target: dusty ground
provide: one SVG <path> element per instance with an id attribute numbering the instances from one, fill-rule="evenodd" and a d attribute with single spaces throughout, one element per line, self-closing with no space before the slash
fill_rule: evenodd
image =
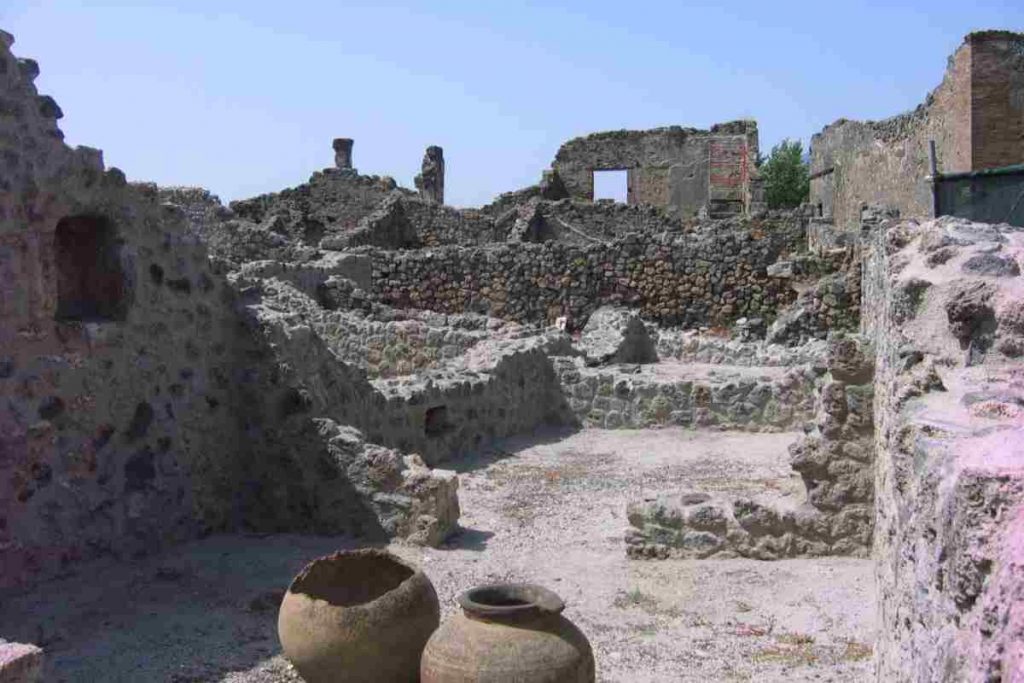
<path id="1" fill-rule="evenodd" d="M 396 552 L 420 562 L 435 584 L 446 613 L 454 609 L 454 595 L 475 584 L 506 580 L 539 582 L 557 591 L 569 605 L 565 614 L 580 626 L 594 646 L 601 681 L 860 681 L 870 679 L 874 589 L 870 561 L 842 559 L 780 561 L 628 561 L 624 553 L 625 504 L 631 497 L 691 488 L 797 497 L 800 488 L 786 465 L 785 449 L 795 436 L 674 431 L 589 431 L 507 442 L 490 453 L 453 464 L 461 473 L 464 530 L 443 549 L 393 548 Z M 99 562 L 21 596 L 1 596 L 0 636 L 43 644 L 48 654 L 47 681 L 299 681 L 280 654 L 276 634 L 276 610 L 281 591 L 306 560 L 349 544 L 343 539 L 280 535 L 211 537 L 135 563 Z"/>

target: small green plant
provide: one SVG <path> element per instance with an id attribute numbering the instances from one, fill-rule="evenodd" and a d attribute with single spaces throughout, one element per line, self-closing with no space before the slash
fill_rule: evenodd
<path id="1" fill-rule="evenodd" d="M 613 602 L 613 606 L 622 609 L 632 607 L 644 609 L 651 612 L 657 608 L 657 600 L 653 597 L 637 589 L 634 589 L 627 592 L 619 592 Z"/>

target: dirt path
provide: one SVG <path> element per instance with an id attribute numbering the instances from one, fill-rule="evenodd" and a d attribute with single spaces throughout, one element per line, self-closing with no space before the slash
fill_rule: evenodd
<path id="1" fill-rule="evenodd" d="M 800 483 L 790 475 L 784 452 L 794 435 L 672 431 L 587 431 L 534 441 L 513 440 L 491 453 L 452 464 L 460 473 L 464 531 L 441 550 L 394 546 L 397 553 L 420 562 L 436 586 L 446 614 L 454 610 L 454 596 L 475 584 L 504 580 L 540 582 L 558 592 L 568 604 L 566 615 L 578 624 L 594 644 L 601 681 L 868 681 L 874 598 L 871 563 L 867 560 L 715 561 L 629 561 L 624 554 L 625 504 L 634 496 L 691 488 L 795 497 Z M 278 593 L 307 559 L 347 545 L 339 539 L 279 535 L 270 537 L 220 536 L 181 546 L 161 556 L 130 564 L 101 563 L 24 595 L 3 600 L 0 635 L 44 643 L 49 655 L 49 681 L 299 681 L 279 655 L 275 624 Z"/>

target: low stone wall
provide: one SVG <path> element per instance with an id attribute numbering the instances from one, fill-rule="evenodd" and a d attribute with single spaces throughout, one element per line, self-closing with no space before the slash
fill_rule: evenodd
<path id="1" fill-rule="evenodd" d="M 812 339 L 824 339 L 831 333 L 856 331 L 859 324 L 861 297 L 861 268 L 854 266 L 844 272 L 826 275 L 798 293 L 795 301 L 782 311 L 769 328 L 766 337 L 768 342 L 774 344 L 799 344 Z"/>
<path id="2" fill-rule="evenodd" d="M 798 425 L 812 415 L 816 373 L 807 366 L 769 374 L 752 372 L 720 366 L 695 367 L 671 364 L 588 368 L 580 358 L 556 358 L 555 364 L 570 407 L 583 426 L 632 429 L 671 426 L 758 431 L 778 431 Z"/>
<path id="3" fill-rule="evenodd" d="M 636 558 L 727 558 L 741 556 L 768 560 L 781 558 L 832 555 L 868 556 L 871 547 L 873 523 L 873 475 L 872 368 L 870 350 L 854 339 L 838 337 L 830 340 L 823 376 L 814 383 L 800 406 L 814 417 L 806 434 L 790 447 L 791 465 L 802 476 L 807 498 L 797 506 L 777 499 L 732 498 L 724 495 L 692 491 L 635 501 L 628 506 L 627 515 L 632 527 L 626 535 L 627 555 Z"/>
<path id="4" fill-rule="evenodd" d="M 448 316 L 428 313 L 403 320 L 382 321 L 344 311 L 323 313 L 314 326 L 327 345 L 341 360 L 354 366 L 364 368 L 370 378 L 389 378 L 437 368 L 460 357 L 475 345 L 490 338 L 506 336 L 500 328 L 487 329 L 487 319 L 473 320 L 474 316 L 452 316 L 453 320 L 447 320 Z M 459 317 L 468 319 L 474 326 L 461 327 Z M 441 319 L 431 321 L 431 316 Z"/>
<path id="5" fill-rule="evenodd" d="M 374 381 L 373 385 L 381 398 L 380 407 L 365 417 L 366 432 L 374 439 L 402 450 L 421 454 L 427 463 L 433 465 L 465 452 L 474 451 L 497 439 L 518 434 L 528 434 L 545 425 L 560 426 L 574 423 L 561 391 L 546 346 L 549 342 L 542 337 L 500 342 L 482 342 L 456 363 L 412 377 Z"/>
<path id="6" fill-rule="evenodd" d="M 742 316 L 773 318 L 779 308 L 789 303 L 794 295 L 787 286 L 767 276 L 767 268 L 781 256 L 800 249 L 805 239 L 802 220 L 795 218 L 770 223 L 748 222 L 745 229 L 709 233 L 699 232 L 674 238 L 634 233 L 612 243 L 580 247 L 553 242 L 538 244 L 510 244 L 471 249 L 453 247 L 401 252 L 373 250 L 373 296 L 385 304 L 401 308 L 419 308 L 448 313 L 474 312 L 527 323 L 551 323 L 561 315 L 582 321 L 596 308 L 610 304 L 625 304 L 639 309 L 645 318 L 664 324 L 690 326 L 725 324 Z"/>
<path id="7" fill-rule="evenodd" d="M 946 218 L 922 223 L 886 223 L 873 236 L 865 270 L 864 329 L 875 339 L 877 375 L 875 398 L 877 452 L 875 549 L 880 628 L 875 646 L 878 680 L 974 681 L 1019 680 L 1024 674 L 1021 646 L 1024 573 L 1020 550 L 1024 547 L 1024 470 L 1019 455 L 1024 452 L 1024 396 L 1020 382 L 1020 358 L 1024 350 L 1024 284 L 1017 273 L 1024 258 L 1024 233 Z"/>
<path id="8" fill-rule="evenodd" d="M 707 363 L 740 366 L 762 366 L 775 367 L 822 363 L 825 355 L 825 341 L 813 340 L 797 346 L 788 346 L 757 341 L 745 341 L 707 334 L 692 330 L 658 330 L 656 347 L 659 358 L 664 360 L 673 359 L 688 363 Z"/>
<path id="9" fill-rule="evenodd" d="M 547 352 L 551 350 L 569 352 L 568 339 L 559 334 L 479 341 L 460 357 L 414 375 L 369 381 L 364 371 L 343 361 L 331 346 L 332 316 L 296 287 L 283 280 L 238 277 L 235 284 L 254 298 L 248 308 L 261 327 L 273 331 L 263 333 L 278 359 L 297 379 L 281 389 L 286 392 L 268 402 L 284 404 L 296 403 L 300 413 L 324 417 L 360 429 L 368 442 L 420 455 L 429 466 L 502 437 L 529 432 L 544 424 L 560 425 L 572 422 Z"/>

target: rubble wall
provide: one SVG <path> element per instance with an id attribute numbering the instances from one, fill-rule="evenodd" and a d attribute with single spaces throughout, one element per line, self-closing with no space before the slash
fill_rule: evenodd
<path id="1" fill-rule="evenodd" d="M 632 528 L 625 535 L 627 555 L 634 558 L 727 558 L 742 556 L 768 560 L 829 555 L 868 556 L 871 548 L 873 528 L 873 464 L 874 460 L 872 406 L 873 358 L 863 340 L 836 334 L 827 340 L 825 357 L 813 365 L 791 368 L 783 374 L 737 379 L 719 371 L 713 381 L 694 382 L 693 398 L 695 426 L 722 425 L 732 429 L 776 430 L 804 420 L 804 432 L 790 447 L 790 465 L 801 477 L 805 495 L 777 498 L 767 489 L 750 498 L 700 491 L 686 491 L 631 501 L 626 511 Z"/>
<path id="2" fill-rule="evenodd" d="M 11 38 L 0 32 L 0 146 L 0 456 L 0 584 L 32 581 L 82 557 L 112 552 L 130 555 L 197 532 L 200 524 L 218 524 L 230 515 L 231 500 L 217 500 L 199 481 L 214 487 L 229 470 L 242 427 L 230 418 L 237 375 L 236 332 L 230 312 L 231 294 L 207 261 L 204 248 L 185 228 L 185 218 L 176 207 L 160 205 L 154 186 L 131 186 L 117 169 L 105 170 L 99 150 L 64 146 L 56 121 L 62 114 L 51 98 L 39 96 L 32 82 L 39 69 L 31 60 L 17 60 L 8 50 Z"/>
<path id="3" fill-rule="evenodd" d="M 367 442 L 419 455 L 431 466 L 505 436 L 530 432 L 545 424 L 561 425 L 573 423 L 547 352 L 561 337 L 551 340 L 542 335 L 478 340 L 463 355 L 420 372 L 370 381 L 358 364 L 344 362 L 335 349 L 342 343 L 331 312 L 324 312 L 309 295 L 285 280 L 239 275 L 236 282 L 253 300 L 247 306 L 282 369 L 292 378 L 270 393 L 269 405 L 293 406 L 298 415 L 322 416 L 360 430 Z M 272 442 L 278 441 L 272 431 L 262 430 L 258 425 L 253 427 Z M 271 412 L 264 421 L 270 426 L 279 421 Z"/>
<path id="4" fill-rule="evenodd" d="M 173 191 L 196 215 L 166 201 L 154 185 L 130 185 L 118 169 L 105 170 L 99 150 L 66 147 L 56 121 L 63 115 L 53 99 L 38 94 L 33 83 L 39 67 L 9 53 L 13 38 L 0 30 L 0 316 L 0 586 L 28 584 L 50 577 L 76 561 L 107 554 L 126 558 L 153 551 L 164 544 L 217 529 L 318 530 L 366 535 L 401 535 L 434 542 L 453 524 L 455 484 L 342 426 L 372 409 L 356 390 L 360 376 L 312 346 L 300 355 L 313 370 L 305 377 L 284 353 L 282 326 L 268 323 L 278 312 L 254 312 L 255 289 L 236 286 L 221 263 L 211 262 L 193 221 L 216 220 L 218 202 L 201 191 Z M 329 409 L 302 392 L 311 375 L 341 397 L 345 412 Z"/>
<path id="5" fill-rule="evenodd" d="M 924 224 L 886 222 L 873 234 L 865 264 L 863 330 L 874 339 L 876 351 L 875 412 L 876 431 L 875 510 L 875 554 L 878 597 L 878 638 L 875 646 L 878 680 L 953 681 L 1016 680 L 1024 674 L 1021 649 L 1024 572 L 1020 519 L 1024 518 L 1024 431 L 1024 397 L 1019 370 L 1024 347 L 1024 288 L 1020 276 L 1024 235 L 1013 230 L 944 217 Z"/>
<path id="6" fill-rule="evenodd" d="M 639 309 L 646 319 L 669 325 L 695 326 L 725 324 L 742 316 L 762 316 L 769 319 L 796 295 L 785 282 L 767 276 L 767 268 L 783 255 L 800 249 L 805 239 L 803 219 L 793 217 L 770 222 L 751 222 L 731 230 L 670 236 L 634 233 L 612 242 L 580 246 L 551 242 L 496 245 L 473 249 L 453 247 L 401 252 L 373 250 L 373 297 L 397 308 L 417 308 L 449 313 L 475 312 L 525 323 L 551 323 L 562 315 L 581 321 L 601 305 L 622 304 Z"/>
<path id="7" fill-rule="evenodd" d="M 570 408 L 582 426 L 611 429 L 636 429 L 674 426 L 752 431 L 779 431 L 797 426 L 810 419 L 814 411 L 816 374 L 808 367 L 793 368 L 783 372 L 739 373 L 726 368 L 712 369 L 710 376 L 674 378 L 646 373 L 641 365 L 635 372 L 615 367 L 587 368 L 580 359 L 557 358 L 556 367 Z"/>

